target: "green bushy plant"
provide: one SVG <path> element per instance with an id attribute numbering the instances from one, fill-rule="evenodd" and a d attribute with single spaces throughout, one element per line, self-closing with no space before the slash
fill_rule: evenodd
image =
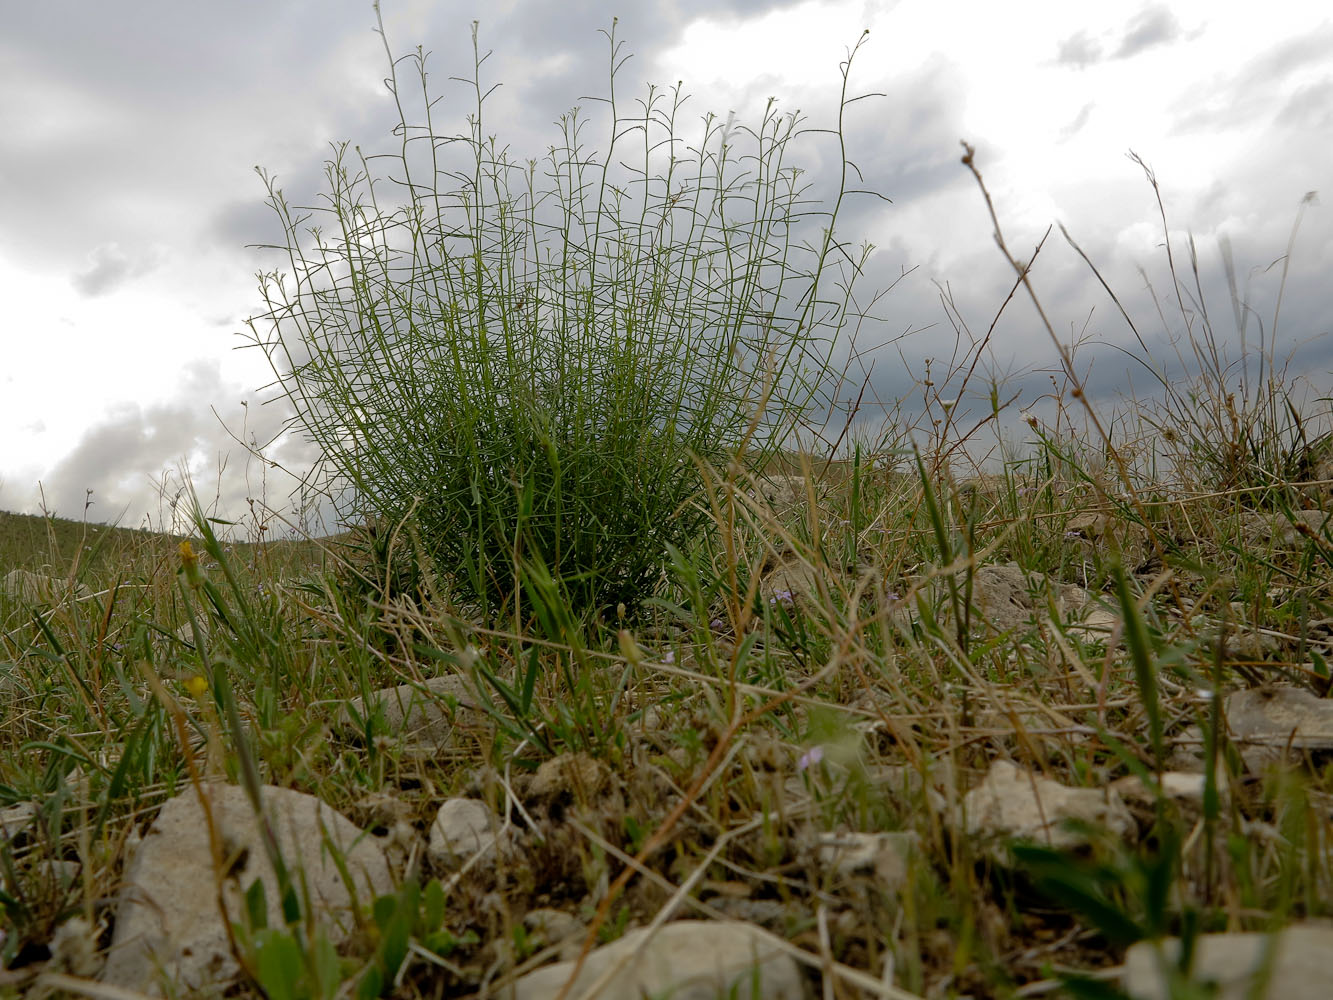
<path id="1" fill-rule="evenodd" d="M 399 520 L 411 509 L 430 558 L 473 600 L 498 613 L 511 600 L 528 567 L 552 576 L 573 606 L 586 610 L 639 604 L 654 588 L 671 551 L 707 528 L 697 463 L 762 463 L 831 384 L 831 345 L 852 314 L 852 285 L 871 248 L 855 260 L 834 234 L 850 168 L 839 128 L 840 181 L 829 208 L 806 209 L 800 170 L 785 163 L 789 144 L 804 132 L 798 115 L 778 115 L 771 100 L 758 128 L 732 127 L 707 114 L 698 144 L 683 158 L 675 126 L 686 97 L 649 89 L 638 116 L 627 120 L 616 105 L 615 76 L 623 60 L 611 29 L 610 144 L 602 155 L 585 148 L 579 109 L 562 116 L 563 148 L 552 148 L 545 165 L 516 163 L 487 131 L 478 49 L 467 134 L 439 135 L 422 51 L 391 61 L 388 83 L 400 116 L 398 152 L 377 158 L 338 144 L 326 170 L 329 189 L 318 208 L 292 208 L 272 179 L 260 171 L 287 236 L 284 269 L 260 276 L 267 310 L 249 323 L 253 342 L 266 351 L 300 428 L 321 448 L 326 486 L 346 521 Z M 400 72 L 407 65 L 418 80 L 422 121 L 413 122 Z M 793 233 L 813 215 L 822 227 L 814 241 L 796 242 Z M 844 64 L 841 109 L 846 109 L 851 53 Z M 625 164 L 629 144 L 640 145 L 634 166 Z"/>

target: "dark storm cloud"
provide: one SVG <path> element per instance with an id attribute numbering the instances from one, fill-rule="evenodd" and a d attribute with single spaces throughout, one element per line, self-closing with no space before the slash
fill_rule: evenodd
<path id="1" fill-rule="evenodd" d="M 1032 271 L 1032 283 L 1057 339 L 1072 349 L 1075 369 L 1105 422 L 1126 431 L 1137 426 L 1136 412 L 1162 397 L 1163 387 L 1145 363 L 1181 393 L 1210 371 L 1211 360 L 1196 355 L 1210 337 L 1218 346 L 1225 382 L 1234 388 L 1244 378 L 1251 389 L 1260 382 L 1260 355 L 1298 403 L 1313 403 L 1321 386 L 1325 396 L 1333 368 L 1333 321 L 1326 310 L 1325 277 L 1331 261 L 1329 230 L 1309 206 L 1295 240 L 1290 267 L 1284 278 L 1280 261 L 1291 236 L 1291 215 L 1264 229 L 1233 233 L 1232 248 L 1240 309 L 1234 307 L 1216 231 L 1198 233 L 1199 285 L 1194 284 L 1187 245 L 1191 215 L 1175 212 L 1168 198 L 1168 218 L 1186 313 L 1179 311 L 1164 247 L 1130 251 L 1118 230 L 1089 231 L 1076 217 L 1065 220 L 1072 235 L 1109 285 L 1115 299 L 1055 229 Z M 947 399 L 957 395 L 971 358 L 970 348 L 990 333 L 960 415 L 976 421 L 990 412 L 986 396 L 993 378 L 1002 401 L 1020 393 L 1006 419 L 1013 426 L 1019 408 L 1032 408 L 1046 420 L 1055 417 L 1050 393 L 1070 390 L 1057 352 L 1024 288 L 996 315 L 1014 279 L 994 247 L 979 246 L 942 274 L 926 267 L 892 292 L 886 311 L 934 326 L 881 352 L 865 398 L 888 402 L 885 408 L 862 407 L 867 431 L 875 429 L 872 414 L 898 412 L 895 426 L 920 436 L 929 429 L 922 409 L 927 358 L 934 392 Z M 996 204 L 1006 236 L 1015 253 L 1030 253 L 1030 245 L 1008 219 L 1003 198 Z M 887 259 L 873 266 L 865 284 L 875 287 L 891 276 Z M 1207 304 L 1207 323 L 1197 303 Z M 1145 211 L 1143 222 L 1159 224 Z"/>
<path id="2" fill-rule="evenodd" d="M 220 194 L 260 189 L 249 169 L 260 154 L 282 163 L 320 149 L 326 124 L 345 132 L 360 122 L 358 89 L 339 85 L 339 64 L 351 71 L 349 55 L 375 55 L 371 4 L 356 0 L 274 4 L 245 0 L 215 9 L 155 0 L 125 6 L 53 1 L 7 9 L 5 31 L 0 36 L 0 132 L 0 213 L 6 220 L 0 243 L 38 264 L 81 258 L 88 244 L 163 239 L 167 222 L 184 241 Z"/>
<path id="3" fill-rule="evenodd" d="M 1081 322 L 1088 309 L 1084 341 L 1075 351 L 1077 369 L 1087 372 L 1088 395 L 1101 400 L 1107 410 L 1125 404 L 1133 395 L 1161 397 L 1164 381 L 1183 394 L 1188 386 L 1221 382 L 1238 391 L 1241 384 L 1258 385 L 1261 365 L 1295 390 L 1306 376 L 1328 383 L 1331 321 L 1320 303 L 1322 283 L 1321 246 L 1298 233 L 1290 266 L 1284 277 L 1279 262 L 1289 233 L 1248 234 L 1231 242 L 1235 283 L 1230 282 L 1218 238 L 1201 234 L 1195 241 L 1198 258 L 1197 279 L 1189 260 L 1188 233 L 1172 226 L 1171 240 L 1177 266 L 1173 275 L 1164 245 L 1143 257 L 1126 253 L 1104 234 L 1072 234 L 1109 284 L 1114 301 L 1084 264 L 1072 262 L 1037 274 L 1037 285 L 1059 331 L 1061 322 Z M 1217 346 L 1216 362 L 1209 342 Z"/>
<path id="4" fill-rule="evenodd" d="M 1101 44 L 1088 36 L 1086 32 L 1080 31 L 1060 42 L 1057 51 L 1056 60 L 1058 64 L 1072 66 L 1081 70 L 1102 60 Z"/>
<path id="5" fill-rule="evenodd" d="M 93 297 L 109 293 L 124 284 L 151 271 L 158 263 L 158 255 L 151 251 L 127 252 L 116 243 L 100 246 L 89 255 L 90 263 L 88 268 L 72 276 L 71 281 L 77 291 L 84 296 Z"/>
<path id="6" fill-rule="evenodd" d="M 1063 127 L 1060 132 L 1060 140 L 1066 141 L 1079 133 L 1090 120 L 1095 107 L 1095 103 L 1087 103 L 1080 110 L 1076 118 Z"/>
<path id="7" fill-rule="evenodd" d="M 482 110 L 484 139 L 494 137 L 513 163 L 535 158 L 542 172 L 551 147 L 564 147 L 558 117 L 578 106 L 585 125 L 579 140 L 601 150 L 606 146 L 605 101 L 610 92 L 612 11 L 599 2 L 578 4 L 524 3 L 507 8 L 490 4 L 426 6 L 417 21 L 392 21 L 393 4 L 384 4 L 386 45 L 396 58 L 410 55 L 418 44 L 425 51 L 433 133 L 441 137 L 469 134 L 468 116 L 475 113 L 477 96 L 471 81 L 476 73 L 487 96 Z M 678 81 L 659 79 L 651 61 L 654 53 L 676 42 L 683 27 L 697 16 L 749 16 L 790 6 L 782 3 L 689 1 L 681 4 L 630 4 L 614 26 L 619 69 L 615 80 L 617 105 L 622 118 L 642 114 L 637 101 L 646 98 L 649 82 L 661 89 Z M 321 196 L 330 190 L 325 167 L 332 154 L 331 144 L 350 142 L 348 162 L 356 167 L 355 145 L 368 155 L 400 153 L 398 109 L 383 91 L 360 102 L 356 114 L 323 115 L 328 130 L 301 155 L 278 164 L 256 152 L 259 166 L 271 172 L 291 207 L 324 207 Z M 263 204 L 267 193 L 253 172 L 237 196 L 218 203 L 207 212 L 204 237 L 222 250 L 251 245 L 286 245 L 286 234 L 272 209 Z M 342 27 L 341 45 L 367 53 L 378 77 L 390 74 L 383 41 L 368 30 L 373 21 L 368 3 L 364 28 L 350 17 L 328 18 Z M 406 59 L 397 66 L 399 94 L 410 125 L 424 124 L 424 99 L 415 61 Z M 697 117 L 710 109 L 693 100 L 680 121 L 682 137 L 695 138 Z M 465 151 L 440 147 L 447 168 L 465 164 Z M 403 196 L 400 188 L 382 182 L 377 193 L 391 200 Z M 373 167 L 378 177 L 402 176 L 381 159 Z M 442 176 L 436 181 L 441 190 L 456 188 L 457 180 Z M 329 225 L 332 220 L 317 211 L 311 222 Z M 277 259 L 260 255 L 254 258 L 269 267 Z M 302 51 L 319 52 L 319 47 L 302 43 Z M 476 54 L 471 31 L 477 21 Z M 418 142 L 413 155 L 425 152 Z"/>
<path id="8" fill-rule="evenodd" d="M 221 247 L 233 249 L 244 247 L 271 246 L 281 246 L 285 244 L 286 233 L 277 214 L 272 207 L 263 203 L 261 190 L 256 177 L 255 196 L 228 201 L 213 211 L 206 230 L 207 236 Z"/>
<path id="9" fill-rule="evenodd" d="M 182 390 L 176 399 L 146 406 L 128 401 L 114 405 L 102 421 L 87 430 L 76 447 L 64 456 L 43 479 L 49 502 L 65 511 L 76 501 L 81 504 L 86 489 L 109 502 L 115 502 L 129 479 L 154 476 L 197 446 L 210 439 L 213 420 L 206 407 L 197 405 L 199 400 L 216 396 L 221 388 L 217 363 L 201 361 L 190 364 L 182 374 Z"/>
<path id="10" fill-rule="evenodd" d="M 226 17 L 161 0 L 117 8 L 55 0 L 16 8 L 0 41 L 0 70 L 0 120 L 44 121 L 37 130 L 0 129 L 0 213 L 6 220 L 0 242 L 37 265 L 62 259 L 84 293 L 104 292 L 134 268 L 109 256 L 91 269 L 83 264 L 88 244 L 164 242 L 236 254 L 246 245 L 286 243 L 253 165 L 270 170 L 294 206 L 318 204 L 330 142 L 349 140 L 371 153 L 395 150 L 396 109 L 377 81 L 390 72 L 369 1 L 268 3 L 254 0 L 231 4 Z M 430 54 L 428 69 L 439 134 L 457 133 L 476 102 L 468 85 L 449 78 L 473 75 L 472 19 L 478 19 L 483 86 L 500 85 L 488 99 L 488 135 L 496 132 L 515 158 L 542 157 L 563 139 L 553 120 L 576 104 L 592 122 L 581 138 L 604 146 L 600 99 L 609 92 L 611 11 L 599 2 L 577 3 L 407 5 L 384 3 L 385 28 L 391 52 L 401 57 L 420 43 Z M 670 86 L 654 66 L 653 54 L 678 42 L 682 28 L 701 15 L 724 20 L 780 10 L 792 4 L 688 0 L 680 4 L 630 4 L 614 29 L 623 63 L 615 84 L 622 114 L 633 115 L 650 82 Z M 399 82 L 411 118 L 421 109 L 412 66 L 402 62 Z M 680 120 L 682 136 L 693 139 L 699 114 L 711 110 L 695 99 Z M 247 270 L 275 266 L 276 258 L 252 253 L 237 262 Z M 19 93 L 41 96 L 34 106 L 4 110 Z M 154 58 L 129 57 L 149 45 Z"/>
<path id="11" fill-rule="evenodd" d="M 201 226 L 203 238 L 220 251 L 237 255 L 237 259 L 273 265 L 261 248 L 286 247 L 289 240 L 282 219 L 271 203 L 267 184 L 257 171 L 251 171 L 248 182 L 238 195 L 218 202 L 207 214 Z M 276 192 L 282 196 L 295 219 L 310 217 L 301 229 L 311 224 L 333 225 L 322 210 L 328 207 L 324 198 L 330 187 L 326 174 L 326 162 L 332 155 L 332 149 L 326 145 L 321 149 L 312 151 L 303 161 L 284 170 L 271 170 L 261 164 Z M 386 123 L 379 134 L 365 138 L 368 152 L 390 147 L 392 141 L 391 126 Z M 321 210 L 311 215 L 312 206 Z"/>
<path id="12" fill-rule="evenodd" d="M 1114 58 L 1130 58 L 1148 49 L 1176 41 L 1182 33 L 1181 26 L 1167 6 L 1153 6 L 1143 10 L 1131 21 L 1119 45 L 1114 54 Z"/>
<path id="13" fill-rule="evenodd" d="M 627 97 L 639 96 L 648 82 L 669 86 L 678 81 L 652 78 L 650 63 L 652 54 L 678 43 L 681 31 L 699 16 L 719 20 L 750 17 L 794 7 L 797 3 L 754 0 L 687 0 L 675 3 L 625 5 L 618 10 L 599 1 L 520 4 L 496 18 L 489 8 L 477 5 L 482 53 L 493 50 L 491 61 L 483 70 L 492 79 L 527 94 L 544 94 L 544 100 L 522 100 L 543 126 L 552 116 L 551 94 L 560 96 L 556 114 L 581 101 L 584 96 L 605 97 L 611 68 L 611 45 L 605 34 L 614 27 L 619 59 L 629 58 L 618 77 L 618 87 Z M 468 74 L 472 65 L 471 37 L 458 29 L 458 20 L 442 9 L 428 26 L 426 36 L 437 57 Z M 542 59 L 549 54 L 565 55 L 554 68 L 542 68 Z"/>
<path id="14" fill-rule="evenodd" d="M 223 382 L 216 361 L 195 361 L 184 368 L 174 398 L 146 405 L 130 402 L 115 404 L 42 478 L 42 494 L 48 508 L 63 517 L 81 517 L 86 497 L 95 505 L 88 511 L 91 521 L 119 519 L 131 527 L 148 520 L 156 526 L 166 505 L 182 484 L 177 469 L 192 456 L 200 477 L 195 485 L 203 500 L 233 514 L 247 508 L 246 497 L 259 497 L 281 510 L 295 481 L 255 460 L 249 460 L 246 448 L 234 438 L 257 447 L 268 443 L 280 433 L 287 413 L 280 404 L 260 407 L 251 397 L 246 408 L 237 404 L 241 389 Z M 300 436 L 290 436 L 265 452 L 267 459 L 296 470 L 308 469 L 315 456 Z M 171 484 L 161 504 L 150 501 L 165 484 Z M 261 473 L 273 486 L 263 497 Z M 216 415 L 209 402 L 219 407 Z"/>
<path id="15" fill-rule="evenodd" d="M 1102 42 L 1081 30 L 1062 40 L 1057 47 L 1056 63 L 1082 69 L 1101 62 L 1106 58 L 1127 59 L 1154 47 L 1171 44 L 1184 34 L 1178 21 L 1167 6 L 1149 6 L 1140 11 L 1129 22 L 1117 41 L 1111 43 L 1109 56 Z"/>
<path id="16" fill-rule="evenodd" d="M 873 98 L 853 107 L 848 116 L 848 156 L 860 169 L 848 185 L 877 192 L 900 204 L 937 192 L 948 185 L 966 182 L 966 176 L 959 166 L 963 97 L 946 60 L 936 58 L 892 81 L 890 96 Z M 825 165 L 826 176 L 820 180 L 831 181 L 838 166 L 835 158 Z M 878 208 L 869 198 L 855 205 L 877 212 Z M 820 121 L 818 127 L 828 127 L 828 122 Z"/>

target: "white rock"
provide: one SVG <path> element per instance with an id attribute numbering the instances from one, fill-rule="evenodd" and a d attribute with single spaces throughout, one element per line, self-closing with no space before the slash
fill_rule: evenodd
<path id="1" fill-rule="evenodd" d="M 1076 722 L 1057 710 L 1045 706 L 1033 707 L 1030 702 L 998 696 L 993 701 L 993 707 L 979 711 L 976 720 L 977 729 L 990 731 L 993 744 L 1003 753 L 1012 752 L 1016 746 L 1045 759 L 1058 759 L 1072 743 L 1082 742 Z"/>
<path id="2" fill-rule="evenodd" d="M 1259 773 L 1289 756 L 1298 757 L 1304 752 L 1333 750 L 1333 702 L 1321 699 L 1304 688 L 1273 686 L 1232 692 L 1225 700 L 1224 705 L 1227 724 L 1239 753 L 1252 773 Z"/>
<path id="3" fill-rule="evenodd" d="M 71 594 L 70 582 L 64 578 L 58 578 L 23 569 L 13 569 L 8 572 L 0 584 L 0 591 L 12 600 L 30 604 L 58 604 Z M 77 601 L 92 597 L 92 593 L 82 582 L 73 585 L 73 596 Z"/>
<path id="4" fill-rule="evenodd" d="M 1196 940 L 1193 977 L 1196 982 L 1213 981 L 1219 985 L 1214 1000 L 1323 1000 L 1330 995 L 1329 969 L 1333 969 L 1333 927 L 1298 925 L 1281 930 L 1273 939 L 1262 933 L 1203 934 Z M 1138 942 L 1127 951 L 1122 986 L 1135 1000 L 1169 1000 L 1171 994 L 1160 972 L 1158 955 L 1152 942 Z M 1270 946 L 1275 950 L 1266 989 L 1256 994 L 1251 992 Z M 1172 938 L 1162 943 L 1162 952 L 1167 962 L 1174 962 L 1179 954 L 1179 940 Z"/>
<path id="5" fill-rule="evenodd" d="M 920 765 L 899 764 L 867 767 L 867 777 L 875 786 L 883 789 L 900 808 L 920 809 L 923 805 L 940 813 L 946 809 L 956 783 L 955 775 L 952 763 L 946 758 L 925 762 Z"/>
<path id="6" fill-rule="evenodd" d="M 823 602 L 820 589 L 821 578 L 826 585 L 826 592 L 830 590 L 836 592 L 837 583 L 829 577 L 821 577 L 820 572 L 795 552 L 785 552 L 764 575 L 759 587 L 759 594 L 762 600 L 771 605 L 796 605 L 807 609 L 821 606 Z"/>
<path id="7" fill-rule="evenodd" d="M 563 754 L 549 759 L 541 764 L 533 775 L 527 790 L 527 799 L 549 806 L 553 803 L 586 803 L 592 800 L 604 798 L 615 786 L 611 769 L 602 761 L 584 752 Z"/>
<path id="8" fill-rule="evenodd" d="M 526 913 L 523 918 L 523 924 L 533 942 L 541 947 L 558 946 L 560 960 L 575 960 L 581 951 L 586 928 L 575 916 L 553 908 L 537 908 Z"/>
<path id="9" fill-rule="evenodd" d="M 28 800 L 0 809 L 0 837 L 6 840 L 11 840 L 24 830 L 37 813 L 37 804 Z"/>
<path id="10" fill-rule="evenodd" d="M 860 874 L 872 875 L 886 892 L 899 891 L 907 885 L 912 863 L 918 852 L 919 837 L 916 831 L 871 833 L 822 833 L 817 839 L 818 857 L 821 864 L 832 868 L 838 877 L 847 878 Z"/>
<path id="11" fill-rule="evenodd" d="M 1232 692 L 1225 700 L 1225 713 L 1233 738 L 1246 743 L 1280 747 L 1291 746 L 1296 749 L 1333 749 L 1333 701 L 1318 698 L 1311 692 L 1303 688 L 1273 686 Z"/>
<path id="12" fill-rule="evenodd" d="M 165 805 L 130 862 L 118 904 L 114 935 L 101 981 L 120 987 L 161 995 L 161 975 L 181 993 L 224 985 L 238 973 L 220 914 L 207 820 L 196 790 L 191 787 Z M 384 854 L 376 841 L 319 799 L 287 788 L 265 787 L 262 796 L 284 861 L 291 871 L 300 865 L 318 919 L 337 943 L 353 929 L 350 895 L 331 853 L 341 852 L 362 906 L 394 889 Z M 212 819 L 228 866 L 222 892 L 231 921 L 239 921 L 244 908 L 244 894 L 256 879 L 264 880 L 270 928 L 283 925 L 278 885 L 247 796 L 239 786 L 216 784 L 204 786 L 210 797 Z"/>
<path id="13" fill-rule="evenodd" d="M 790 509 L 807 502 L 809 495 L 807 481 L 804 476 L 792 475 L 774 475 L 758 479 L 756 483 L 760 497 L 771 507 L 779 512 Z"/>
<path id="14" fill-rule="evenodd" d="M 1319 509 L 1305 510 L 1294 510 L 1290 518 L 1283 513 L 1271 514 L 1260 512 L 1249 512 L 1242 518 L 1241 529 L 1247 543 L 1254 545 L 1297 547 L 1304 545 L 1303 533 L 1307 530 L 1320 538 L 1332 515 Z"/>
<path id="15" fill-rule="evenodd" d="M 1206 786 L 1206 774 L 1199 772 L 1165 771 L 1160 776 L 1161 791 L 1166 798 L 1195 805 L 1202 805 Z M 1155 800 L 1153 789 L 1137 776 L 1132 774 L 1113 781 L 1111 787 L 1121 794 L 1123 798 L 1130 799 L 1151 805 Z M 1217 767 L 1216 772 L 1216 785 L 1220 800 L 1225 801 L 1230 794 L 1225 767 Z"/>
<path id="16" fill-rule="evenodd" d="M 175 630 L 174 634 L 176 638 L 182 642 L 193 646 L 195 642 L 194 630 L 187 620 Z M 198 622 L 200 632 L 205 642 L 208 640 L 210 631 L 207 619 L 200 619 Z"/>
<path id="17" fill-rule="evenodd" d="M 975 502 L 993 505 L 1007 496 L 1009 485 L 1004 475 L 982 474 L 961 480 L 956 485 L 956 492 L 960 500 L 967 504 Z"/>
<path id="18" fill-rule="evenodd" d="M 440 805 L 430 831 L 428 852 L 432 861 L 442 867 L 454 867 L 467 861 L 480 852 L 482 862 L 492 857 L 499 842 L 500 821 L 482 801 L 468 798 L 452 798 Z"/>
<path id="19" fill-rule="evenodd" d="M 1134 819 L 1114 789 L 1072 788 L 1030 772 L 1023 771 L 1008 761 L 999 760 L 994 763 L 982 784 L 968 792 L 963 801 L 968 836 L 985 838 L 1021 838 L 1056 848 L 1073 848 L 1087 844 L 1084 835 L 1065 829 L 1064 820 L 1075 819 L 1086 822 L 1119 837 L 1126 837 L 1135 827 Z M 992 857 L 1006 863 L 1008 852 L 1001 843 L 992 847 Z"/>
<path id="20" fill-rule="evenodd" d="M 49 943 L 50 959 L 45 971 L 50 972 L 57 971 L 64 972 L 80 977 L 89 977 L 97 972 L 101 964 L 101 958 L 98 952 L 98 930 L 81 916 L 67 920 L 56 929 Z M 40 988 L 35 994 L 42 995 Z"/>
<path id="21" fill-rule="evenodd" d="M 973 603 L 1001 630 L 1012 627 L 1025 625 L 1047 609 L 1043 591 L 1049 587 L 1053 591 L 1058 612 L 1063 615 L 1083 608 L 1090 600 L 1087 591 L 1076 585 L 1054 580 L 1041 573 L 1025 573 L 1016 563 L 982 566 L 975 575 L 973 582 Z"/>
<path id="22" fill-rule="evenodd" d="M 648 996 L 669 996 L 674 1000 L 716 1000 L 719 996 L 747 1000 L 804 1000 L 808 996 L 805 982 L 795 960 L 778 946 L 778 938 L 752 925 L 734 921 L 682 921 L 666 924 L 650 939 L 648 928 L 630 931 L 617 941 L 590 952 L 567 998 L 596 997 L 600 1000 L 634 1000 Z M 573 960 L 538 969 L 514 983 L 514 1000 L 554 1000 L 574 970 Z M 585 992 L 609 973 L 601 988 L 593 993 Z"/>
<path id="23" fill-rule="evenodd" d="M 406 743 L 437 748 L 450 744 L 458 718 L 449 710 L 447 699 L 452 698 L 458 703 L 458 716 L 468 715 L 475 724 L 484 718 L 469 682 L 460 675 L 451 674 L 426 679 L 422 685 L 408 684 L 380 690 L 371 695 L 370 705 L 381 707 L 389 735 L 403 739 Z M 366 716 L 366 702 L 360 696 L 349 700 L 338 727 L 347 735 L 358 735 L 364 730 L 353 718 Z"/>
<path id="24" fill-rule="evenodd" d="M 1108 640 L 1114 633 L 1121 620 L 1120 616 L 1095 603 L 1090 601 L 1081 614 L 1079 624 L 1069 626 L 1068 632 L 1083 641 Z"/>
<path id="25" fill-rule="evenodd" d="M 82 870 L 82 866 L 79 862 L 65 859 L 43 859 L 33 868 L 39 884 L 67 888 L 75 884 Z"/>
<path id="26" fill-rule="evenodd" d="M 991 564 L 979 567 L 972 576 L 972 603 L 974 611 L 971 621 L 974 630 L 991 629 L 1001 633 L 1015 628 L 1021 632 L 1046 616 L 1047 604 L 1043 592 L 1049 587 L 1054 595 L 1057 612 L 1063 617 L 1075 615 L 1087 608 L 1091 599 L 1087 591 L 1076 585 L 1057 581 L 1037 572 L 1026 572 L 1013 562 L 1005 564 Z M 935 595 L 943 600 L 943 614 L 945 618 L 952 618 L 952 608 L 947 581 L 937 580 L 933 585 Z M 960 599 L 967 583 L 960 573 L 956 578 Z"/>

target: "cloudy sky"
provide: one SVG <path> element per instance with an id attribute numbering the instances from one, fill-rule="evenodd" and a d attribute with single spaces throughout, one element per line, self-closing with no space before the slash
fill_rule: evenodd
<path id="1" fill-rule="evenodd" d="M 848 151 L 870 187 L 892 200 L 856 199 L 842 220 L 844 238 L 877 246 L 866 287 L 894 284 L 858 343 L 889 345 L 875 354 L 870 393 L 887 406 L 904 393 L 918 402 L 926 357 L 937 377 L 969 335 L 984 335 L 1012 284 L 975 181 L 959 161 L 961 139 L 973 144 L 1012 249 L 1027 254 L 1051 223 L 1063 223 L 1125 302 L 1151 349 L 1173 364 L 1168 338 L 1184 331 L 1177 312 L 1156 313 L 1144 285 L 1171 291 L 1155 198 L 1131 149 L 1156 171 L 1178 248 L 1192 232 L 1216 333 L 1239 348 L 1219 250 L 1222 239 L 1268 336 L 1284 254 L 1303 198 L 1333 180 L 1333 20 L 1309 2 L 1125 4 L 660 0 L 622 4 L 541 0 L 442 2 L 383 0 L 384 27 L 395 54 L 426 47 L 442 121 L 465 113 L 467 94 L 448 77 L 472 74 L 471 20 L 479 19 L 485 81 L 503 84 L 489 105 L 489 123 L 520 161 L 561 142 L 556 120 L 573 106 L 606 95 L 611 17 L 628 56 L 615 85 L 629 112 L 648 86 L 685 82 L 687 132 L 707 110 L 757 124 L 770 95 L 820 128 L 836 120 L 840 60 L 869 28 L 852 68 L 851 90 L 885 95 L 852 105 L 845 126 Z M 9 7 L 0 47 L 0 509 L 79 515 L 91 497 L 90 519 L 158 525 L 185 469 L 222 516 L 243 515 L 248 497 L 285 510 L 291 482 L 281 470 L 251 457 L 242 442 L 267 445 L 267 460 L 300 471 L 313 456 L 297 433 L 277 438 L 286 411 L 269 400 L 272 373 L 260 351 L 242 349 L 245 320 L 262 306 L 255 275 L 279 261 L 249 246 L 280 239 L 256 165 L 270 172 L 294 203 L 318 197 L 330 141 L 351 140 L 369 150 L 392 150 L 396 113 L 383 85 L 387 64 L 370 0 L 239 0 L 226 4 L 46 0 Z M 1125 356 L 1106 346 L 1138 347 L 1117 309 L 1056 229 L 1032 274 L 1060 337 L 1077 341 L 1100 394 L 1130 389 Z M 1319 381 L 1333 368 L 1328 274 L 1333 274 L 1333 214 L 1307 201 L 1290 261 L 1276 341 L 1279 356 Z M 1037 406 L 1056 355 L 1027 300 L 1006 309 L 982 365 L 1025 393 L 1005 419 L 1020 430 L 1019 406 Z M 838 164 L 828 136 L 810 136 L 806 160 L 817 191 Z"/>

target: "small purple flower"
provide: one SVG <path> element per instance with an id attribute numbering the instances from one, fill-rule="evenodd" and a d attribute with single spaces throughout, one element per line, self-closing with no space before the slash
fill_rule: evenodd
<path id="1" fill-rule="evenodd" d="M 820 745 L 815 745 L 801 755 L 797 762 L 797 767 L 798 771 L 804 771 L 816 765 L 822 761 L 824 754 L 824 748 Z"/>
<path id="2" fill-rule="evenodd" d="M 710 628 L 715 631 L 721 631 L 725 628 L 725 624 L 721 618 L 715 618 L 710 623 Z"/>
<path id="3" fill-rule="evenodd" d="M 901 600 L 901 596 L 896 592 L 890 591 L 885 594 L 887 602 L 895 603 Z"/>
<path id="4" fill-rule="evenodd" d="M 776 591 L 770 599 L 769 603 L 774 604 L 778 603 L 791 604 L 793 601 L 792 591 L 783 589 Z"/>
<path id="5" fill-rule="evenodd" d="M 674 650 L 668 650 L 665 654 L 663 659 L 666 664 L 674 664 L 675 660 L 675 654 Z"/>

